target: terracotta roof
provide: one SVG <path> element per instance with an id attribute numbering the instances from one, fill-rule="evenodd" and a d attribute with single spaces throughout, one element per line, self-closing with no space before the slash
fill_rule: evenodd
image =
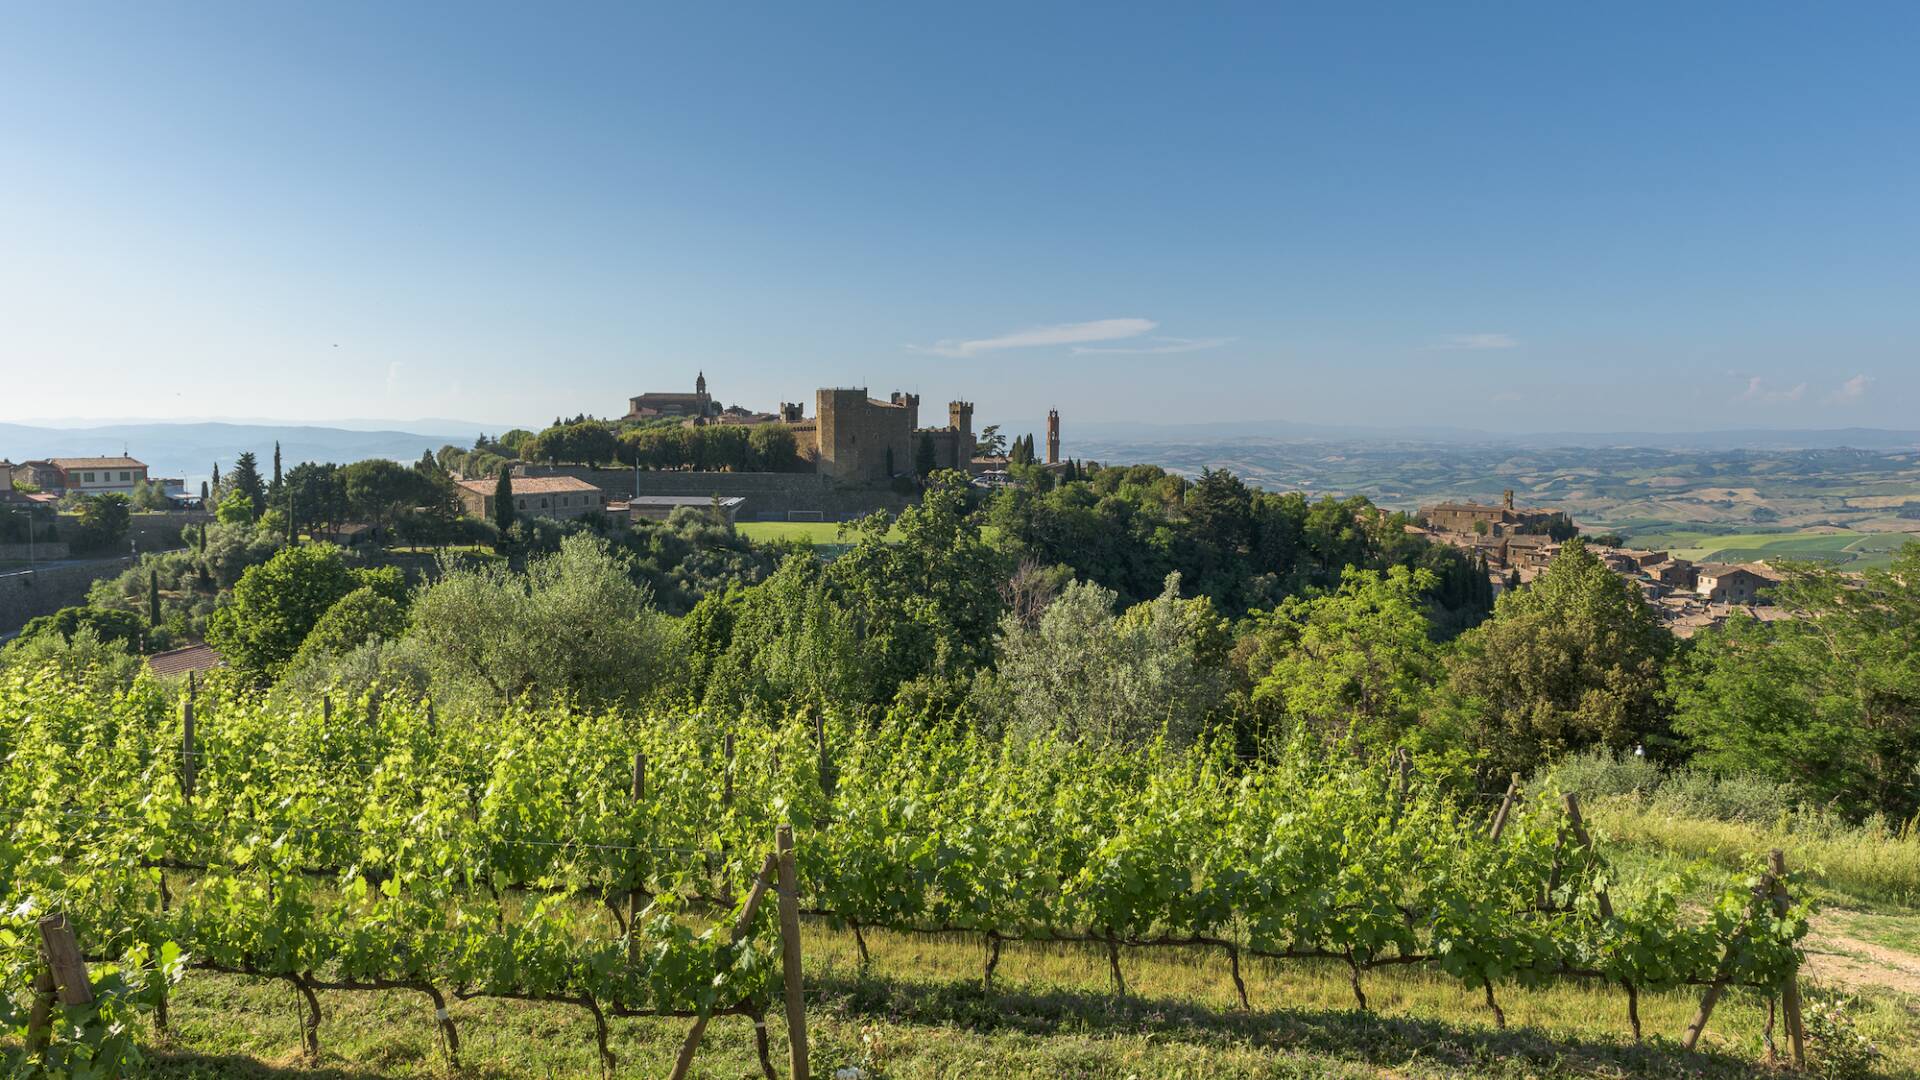
<path id="1" fill-rule="evenodd" d="M 1735 564 L 1721 563 L 1703 564 L 1698 568 L 1702 577 L 1721 577 L 1737 571 L 1743 571 L 1768 580 L 1776 581 L 1781 580 L 1781 575 L 1764 563 L 1753 562 Z"/>
<path id="2" fill-rule="evenodd" d="M 147 659 L 147 666 L 152 673 L 158 676 L 175 676 L 191 672 L 205 671 L 225 665 L 224 658 L 210 646 L 204 643 L 150 655 Z"/>
<path id="3" fill-rule="evenodd" d="M 127 455 L 112 457 L 62 458 L 50 458 L 48 463 L 63 469 L 146 468 L 145 464 Z"/>
<path id="4" fill-rule="evenodd" d="M 513 476 L 511 480 L 512 495 L 600 492 L 598 487 L 580 479 L 568 476 L 533 477 Z M 459 481 L 459 485 L 468 490 L 491 496 L 496 491 L 497 479 Z"/>

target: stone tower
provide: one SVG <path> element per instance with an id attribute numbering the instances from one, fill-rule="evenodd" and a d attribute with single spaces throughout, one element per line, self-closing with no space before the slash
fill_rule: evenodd
<path id="1" fill-rule="evenodd" d="M 1505 509 L 1510 510 L 1514 509 L 1514 491 L 1511 489 L 1505 489 L 1503 496 L 1503 505 Z"/>
<path id="2" fill-rule="evenodd" d="M 707 383 L 704 377 L 704 371 L 698 373 L 696 381 L 696 394 L 707 394 Z"/>
<path id="3" fill-rule="evenodd" d="M 964 434 L 972 434 L 972 417 L 974 406 L 970 401 L 949 401 L 949 426 Z"/>
<path id="4" fill-rule="evenodd" d="M 908 419 L 907 424 L 909 431 L 918 430 L 918 408 L 920 401 L 920 395 L 894 391 L 890 396 L 890 404 L 906 408 Z"/>
<path id="5" fill-rule="evenodd" d="M 1047 422 L 1047 455 L 1046 460 L 1048 464 L 1058 464 L 1060 460 L 1060 448 L 1059 415 L 1057 410 L 1049 410 Z"/>
<path id="6" fill-rule="evenodd" d="M 800 423 L 804 416 L 804 409 L 801 403 L 794 403 L 782 402 L 780 406 L 780 418 L 783 423 L 793 424 Z"/>

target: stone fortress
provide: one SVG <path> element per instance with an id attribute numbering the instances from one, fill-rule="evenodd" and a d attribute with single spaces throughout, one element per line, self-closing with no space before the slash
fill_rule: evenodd
<path id="1" fill-rule="evenodd" d="M 973 426 L 974 404 L 966 401 L 949 401 L 945 426 L 920 425 L 920 395 L 895 391 L 885 401 L 872 398 L 866 388 L 821 388 L 816 392 L 814 416 L 808 418 L 802 404 L 782 402 L 777 413 L 754 412 L 736 405 L 723 408 L 709 392 L 703 371 L 697 376 L 695 393 L 650 392 L 631 397 L 625 420 L 680 419 L 689 425 L 782 423 L 792 428 L 799 442 L 801 456 L 814 461 L 817 474 L 840 483 L 882 483 L 894 476 L 914 473 L 923 442 L 932 442 L 935 468 L 979 472 L 998 463 L 976 460 L 978 448 Z M 1049 460 L 1059 460 L 1058 411 L 1049 414 L 1048 445 Z"/>

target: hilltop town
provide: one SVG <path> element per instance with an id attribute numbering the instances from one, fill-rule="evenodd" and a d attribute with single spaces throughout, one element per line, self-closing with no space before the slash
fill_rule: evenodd
<path id="1" fill-rule="evenodd" d="M 1740 613 L 1763 620 L 1782 617 L 1765 592 L 1781 580 L 1781 575 L 1764 561 L 1741 563 L 1696 563 L 1664 551 L 1588 542 L 1585 546 L 1613 570 L 1636 585 L 1659 618 L 1678 637 L 1688 637 Z M 1564 513 L 1516 506 L 1510 489 L 1498 505 L 1464 502 L 1444 502 L 1421 507 L 1413 531 L 1434 541 L 1467 550 L 1479 557 L 1504 587 L 1516 587 L 1529 582 L 1548 569 L 1577 529 Z"/>

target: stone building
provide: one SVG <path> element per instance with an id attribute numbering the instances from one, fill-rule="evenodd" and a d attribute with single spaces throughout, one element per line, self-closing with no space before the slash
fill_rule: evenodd
<path id="1" fill-rule="evenodd" d="M 147 465 L 123 454 L 115 457 L 80 458 L 53 458 L 48 462 L 59 474 L 58 486 L 63 493 L 88 495 L 110 493 L 131 495 L 136 484 L 147 479 Z"/>
<path id="2" fill-rule="evenodd" d="M 629 410 L 625 418 L 629 420 L 651 419 L 661 417 L 704 418 L 717 415 L 720 411 L 708 391 L 704 373 L 700 372 L 697 376 L 694 393 L 650 392 L 629 398 Z"/>
<path id="3" fill-rule="evenodd" d="M 1498 506 L 1465 502 L 1448 502 L 1420 508 L 1417 515 L 1432 528 L 1442 532 L 1498 536 L 1516 534 L 1528 527 L 1542 525 L 1553 516 L 1549 511 L 1514 507 L 1514 491 L 1506 490 L 1502 504 Z"/>
<path id="4" fill-rule="evenodd" d="M 1745 605 L 1764 603 L 1763 591 L 1781 580 L 1778 574 L 1762 563 L 1733 564 L 1709 564 L 1700 564 L 1697 570 L 1696 594 L 1710 603 L 1723 603 Z"/>
<path id="5" fill-rule="evenodd" d="M 601 488 L 571 476 L 531 476 L 513 475 L 510 479 L 516 514 L 524 517 L 573 518 L 605 510 L 607 501 Z M 458 496 L 468 517 L 490 521 L 494 516 L 497 480 L 478 479 L 458 481 Z"/>
<path id="6" fill-rule="evenodd" d="M 815 434 L 818 472 L 841 482 L 875 482 L 913 472 L 921 440 L 932 441 L 936 468 L 967 468 L 974 455 L 975 437 L 972 428 L 973 404 L 962 401 L 949 402 L 948 425 L 937 428 L 919 427 L 919 395 L 894 392 L 886 402 L 872 399 L 864 388 L 821 388 L 816 395 Z"/>

